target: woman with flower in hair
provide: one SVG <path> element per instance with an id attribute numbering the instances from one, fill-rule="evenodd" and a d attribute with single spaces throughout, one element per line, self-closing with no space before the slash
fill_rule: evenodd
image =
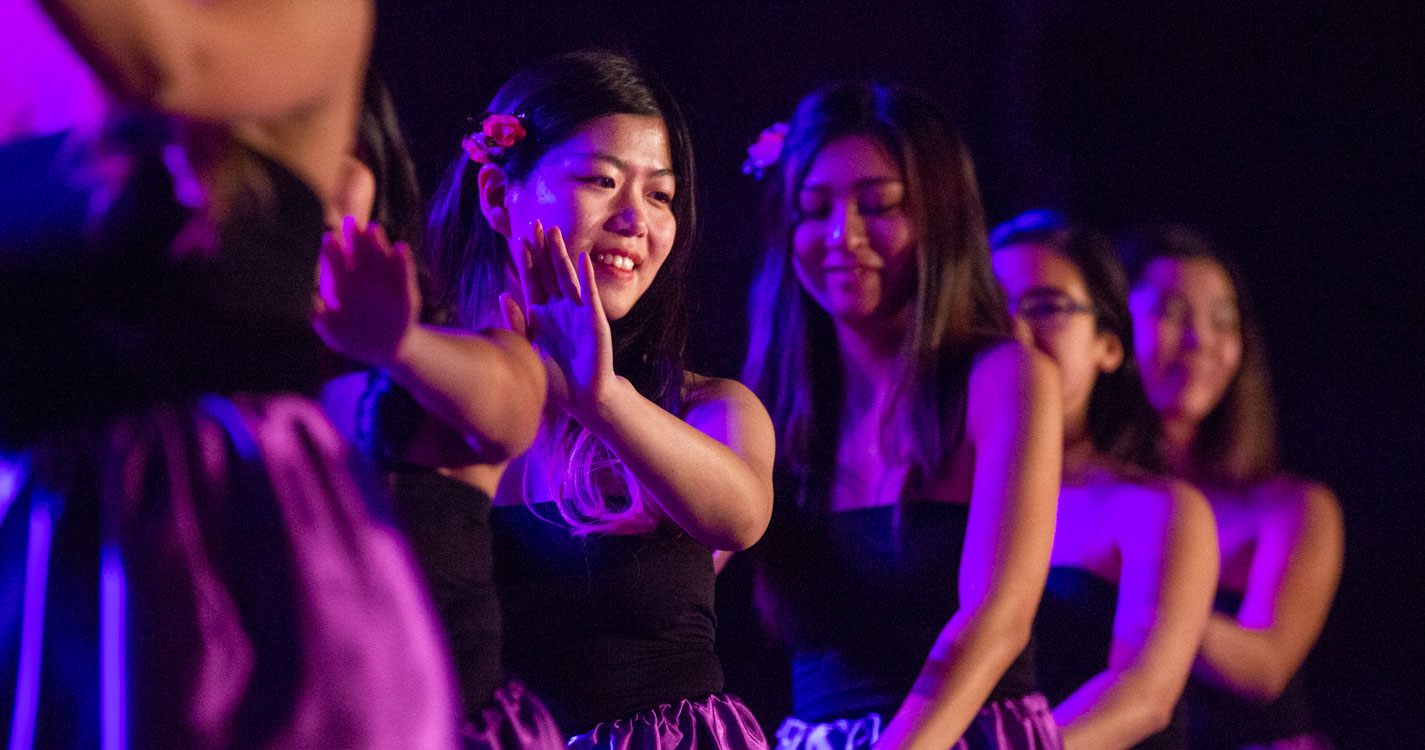
<path id="1" fill-rule="evenodd" d="M 766 615 L 791 650 L 793 714 L 776 733 L 783 750 L 876 746 L 880 748 L 1057 748 L 1059 735 L 1044 697 L 1034 692 L 1028 639 L 1049 566 L 1060 463 L 1060 418 L 1053 366 L 1041 355 L 1013 340 L 1002 294 L 991 272 L 981 205 L 968 152 L 940 110 L 921 95 L 885 85 L 846 83 L 815 91 L 798 105 L 777 161 L 768 167 L 773 191 L 766 260 L 752 293 L 751 345 L 743 377 L 770 407 L 778 441 L 777 507 L 769 537 L 755 549 Z"/>
<path id="2" fill-rule="evenodd" d="M 1343 554 L 1343 523 L 1338 502 L 1328 487 L 1285 475 L 1277 465 L 1273 408 L 1264 351 L 1239 274 L 1215 245 L 1197 233 L 1181 226 L 1162 226 L 1137 232 L 1119 245 L 1132 283 L 1130 299 L 1136 351 L 1149 400 L 1162 421 L 1162 442 L 1171 472 L 1203 489 L 1214 511 L 1218 530 L 1221 574 L 1213 613 L 1208 620 L 1186 697 L 1194 748 L 1285 748 L 1311 750 L 1329 745 L 1312 727 L 1300 668 L 1324 626 L 1340 577 Z"/>
<path id="3" fill-rule="evenodd" d="M 507 330 L 463 331 L 440 327 L 444 312 L 423 303 L 422 280 L 406 240 L 417 240 L 424 222 L 415 175 L 390 96 L 377 79 L 368 76 L 356 151 L 348 166 L 340 209 L 346 217 L 325 242 L 314 324 L 333 349 L 373 368 L 334 379 L 323 390 L 324 406 L 382 472 L 392 492 L 396 519 L 411 545 L 442 624 L 458 680 L 463 713 L 462 746 L 470 750 L 557 750 L 564 742 L 547 711 L 522 684 L 505 679 L 501 671 L 500 613 L 492 576 L 492 541 L 489 526 L 490 501 L 505 463 L 532 444 L 544 403 L 544 371 L 530 344 Z M 468 369 L 432 369 L 430 363 L 458 362 L 483 374 L 479 380 L 468 378 Z"/>
<path id="4" fill-rule="evenodd" d="M 766 411 L 740 384 L 691 374 L 684 367 L 683 280 L 694 232 L 693 162 L 687 129 L 675 102 L 628 58 L 606 52 L 580 52 L 555 58 L 519 72 L 498 91 L 477 131 L 447 171 L 434 199 L 423 255 L 431 276 L 432 304 L 451 313 L 450 324 L 468 330 L 502 324 L 536 344 L 546 367 L 549 404 L 532 449 L 498 476 L 491 519 L 497 592 L 502 607 L 504 667 L 544 700 L 572 746 L 761 748 L 766 743 L 746 707 L 722 693 L 722 673 L 713 649 L 713 550 L 746 548 L 762 536 L 771 510 L 772 435 Z M 463 388 L 480 388 L 481 374 L 448 362 L 468 382 L 444 384 L 418 370 L 410 374 L 459 404 Z"/>
<path id="5" fill-rule="evenodd" d="M 1178 705 L 1210 608 L 1218 568 L 1212 512 L 1202 495 L 1188 484 L 1163 477 L 1157 418 L 1142 389 L 1133 352 L 1132 322 L 1127 309 L 1127 280 L 1106 236 L 1045 211 L 1032 211 L 1005 223 L 990 235 L 994 271 L 1008 295 L 1010 311 L 1035 347 L 1049 355 L 1059 367 L 1064 417 L 1064 464 L 1051 569 L 1035 625 L 1035 660 L 1038 685 L 1052 704 L 1067 748 L 1186 750 L 1186 725 Z"/>

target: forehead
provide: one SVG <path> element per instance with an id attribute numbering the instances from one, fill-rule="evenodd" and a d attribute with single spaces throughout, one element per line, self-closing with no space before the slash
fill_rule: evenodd
<path id="1" fill-rule="evenodd" d="M 1140 284 L 1155 287 L 1162 291 L 1179 295 L 1191 300 L 1214 301 L 1227 301 L 1235 304 L 1236 296 L 1231 281 L 1224 268 L 1214 260 L 1203 258 L 1158 258 L 1151 261 L 1144 269 Z"/>
<path id="2" fill-rule="evenodd" d="M 1075 264 L 1053 248 L 1039 243 L 1020 243 L 1007 246 L 994 252 L 991 257 L 994 273 L 1011 299 L 1016 299 L 1029 290 L 1038 287 L 1047 288 L 1063 292 L 1081 301 L 1087 297 L 1086 287 L 1081 273 Z"/>
<path id="3" fill-rule="evenodd" d="M 818 151 L 802 183 L 802 189 L 824 187 L 854 186 L 860 182 L 899 182 L 903 180 L 901 171 L 895 160 L 880 143 L 866 136 L 847 136 L 829 142 Z"/>
<path id="4" fill-rule="evenodd" d="M 554 161 L 562 161 L 588 156 L 611 156 L 637 169 L 667 170 L 672 168 L 669 141 L 665 124 L 660 117 L 623 114 L 615 114 L 597 118 L 588 122 L 566 140 L 548 152 L 545 158 Z"/>

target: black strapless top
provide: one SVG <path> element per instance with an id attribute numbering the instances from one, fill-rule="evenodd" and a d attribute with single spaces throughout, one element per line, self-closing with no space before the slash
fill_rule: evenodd
<path id="1" fill-rule="evenodd" d="M 429 589 L 454 658 L 466 716 L 474 716 L 485 708 L 501 682 L 501 615 L 493 577 L 493 558 L 490 522 L 491 500 L 485 493 L 461 481 L 443 475 L 430 468 L 406 464 L 391 473 L 395 509 Z"/>
<path id="2" fill-rule="evenodd" d="M 1268 703 L 1260 703 L 1191 678 L 1185 696 L 1189 726 L 1190 746 L 1196 750 L 1216 750 L 1220 748 L 1238 748 L 1253 744 L 1268 745 L 1275 741 L 1314 733 L 1303 671 L 1298 669 L 1277 699 Z M 1241 593 L 1218 589 L 1213 608 L 1220 613 L 1236 618 L 1244 597 Z"/>
<path id="3" fill-rule="evenodd" d="M 119 185 L 102 185 L 88 175 L 96 169 L 85 145 L 66 134 L 23 140 L 0 147 L 0 449 L 20 449 L 50 431 L 102 419 L 123 409 L 210 393 L 315 391 L 325 351 L 310 326 L 310 302 L 323 219 L 318 197 L 299 178 L 272 160 L 251 154 L 273 186 L 272 206 L 237 207 L 213 235 L 176 199 L 174 182 L 163 160 L 163 121 L 138 120 L 129 126 L 131 169 Z"/>
<path id="4" fill-rule="evenodd" d="M 1083 569 L 1064 565 L 1051 568 L 1034 626 L 1036 678 L 1039 690 L 1056 706 L 1107 667 L 1112 640 L 1113 624 L 1118 598 L 1118 586 Z M 1134 746 L 1135 750 L 1184 750 L 1187 746 L 1187 733 L 1182 701 L 1174 709 L 1173 717 L 1168 727 Z"/>
<path id="5" fill-rule="evenodd" d="M 793 713 L 804 721 L 820 722 L 877 712 L 887 719 L 899 708 L 925 663 L 931 647 L 958 608 L 958 572 L 970 506 L 940 502 L 915 502 L 903 506 L 897 528 L 894 505 L 845 511 L 818 518 L 788 503 L 777 506 L 764 548 L 763 577 L 772 595 L 775 620 L 791 646 Z M 991 700 L 1019 697 L 1034 691 L 1032 649 L 1024 650 L 992 691 Z"/>
<path id="6" fill-rule="evenodd" d="M 502 506 L 493 508 L 495 578 L 504 617 L 505 669 L 541 697 L 565 735 L 583 733 L 595 725 L 669 703 L 704 697 L 723 689 L 723 673 L 714 651 L 715 621 L 713 610 L 714 575 L 710 550 L 675 527 L 646 535 L 573 535 L 561 524 L 552 502 L 533 506 Z"/>

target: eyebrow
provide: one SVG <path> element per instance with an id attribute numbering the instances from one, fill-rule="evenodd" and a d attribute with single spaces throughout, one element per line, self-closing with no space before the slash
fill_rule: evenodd
<path id="1" fill-rule="evenodd" d="M 852 186 L 853 189 L 862 189 L 868 187 L 899 184 L 903 184 L 903 180 L 899 178 L 887 177 L 869 177 L 856 181 Z M 822 184 L 808 184 L 804 183 L 800 189 L 804 191 L 810 190 L 815 191 L 823 191 L 831 189 L 828 185 Z"/>
<path id="2" fill-rule="evenodd" d="M 1037 285 L 1024 290 L 1020 295 L 1021 298 L 1031 296 L 1044 296 L 1048 295 L 1072 297 L 1066 290 L 1058 287 L 1047 285 Z"/>
<path id="3" fill-rule="evenodd" d="M 626 162 L 610 154 L 603 152 L 587 152 L 574 155 L 580 158 L 590 158 L 607 163 L 619 170 L 627 173 L 633 171 Z M 674 177 L 677 175 L 671 167 L 667 167 L 655 170 L 649 175 L 652 177 L 663 177 L 665 176 Z"/>

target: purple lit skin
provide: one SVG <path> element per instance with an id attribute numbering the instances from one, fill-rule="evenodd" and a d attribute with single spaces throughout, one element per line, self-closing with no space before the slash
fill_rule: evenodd
<path id="1" fill-rule="evenodd" d="M 36 4 L 30 0 L 8 0 L 0 3 L 0 28 L 6 29 L 4 45 L 0 45 L 0 142 L 29 135 L 39 135 L 97 123 L 102 116 L 105 106 L 102 90 L 87 66 L 83 63 Z"/>
<path id="2" fill-rule="evenodd" d="M 1186 682 L 1211 605 L 1216 583 L 1217 552 L 1211 511 L 1202 495 L 1185 484 L 1169 482 L 1123 465 L 1097 450 L 1088 431 L 1091 392 L 1100 375 L 1113 373 L 1124 364 L 1126 353 L 1118 336 L 1098 324 L 1085 276 L 1071 259 L 1048 244 L 1026 243 L 1007 246 L 993 253 L 993 269 L 1005 291 L 1019 331 L 1058 365 L 1064 420 L 1064 467 L 1052 561 L 1055 566 L 1078 568 L 1119 586 L 1108 665 L 1052 710 L 1068 747 L 1127 748 L 1165 728 Z"/>
<path id="3" fill-rule="evenodd" d="M 102 547 L 100 557 L 100 637 L 101 747 L 105 750 L 122 750 L 127 747 L 128 729 L 126 674 L 126 583 L 121 554 L 116 540 L 108 539 Z"/>
<path id="4" fill-rule="evenodd" d="M 1169 433 L 1200 423 L 1222 398 L 1241 363 L 1243 346 L 1235 292 L 1225 271 L 1213 261 L 1205 259 L 1160 259 L 1150 262 L 1144 270 L 1142 279 L 1130 296 L 1136 351 L 1140 364 L 1144 385 L 1155 410 L 1159 412 Z"/>
<path id="5" fill-rule="evenodd" d="M 1222 589 L 1244 595 L 1236 617 L 1213 612 L 1204 632 L 1194 674 L 1205 682 L 1253 700 L 1267 702 L 1279 697 L 1309 654 L 1324 625 L 1340 580 L 1344 551 L 1343 518 L 1338 500 L 1330 489 L 1319 483 L 1278 475 L 1243 487 L 1206 487 L 1219 530 Z M 1238 293 L 1228 272 L 1213 258 L 1157 258 L 1149 262 L 1129 299 L 1145 388 L 1163 423 L 1170 464 L 1177 470 L 1190 470 L 1199 428 L 1208 415 L 1220 407 L 1243 365 L 1244 343 Z"/>
<path id="6" fill-rule="evenodd" d="M 1060 417 L 1049 364 L 1018 344 L 1005 344 L 980 355 L 970 377 L 964 441 L 927 485 L 926 499 L 971 504 L 958 581 L 960 608 L 941 632 L 913 688 L 877 743 L 877 748 L 942 749 L 962 733 L 981 708 L 991 688 L 1024 647 L 1048 566 L 1058 482 Z M 797 193 L 798 220 L 793 237 L 793 267 L 804 290 L 832 318 L 844 377 L 845 397 L 837 457 L 838 479 L 831 500 L 832 511 L 896 503 L 909 468 L 903 459 L 881 455 L 879 438 L 896 382 L 917 286 L 917 228 L 905 209 L 907 184 L 899 165 L 876 139 L 853 136 L 832 140 L 818 150 Z"/>
<path id="7" fill-rule="evenodd" d="M 54 498 L 47 493 L 37 490 L 32 493 L 25 577 L 24 602 L 15 707 L 10 736 L 12 750 L 26 750 L 34 745 L 43 643 L 47 571 L 53 528 L 52 510 Z"/>

